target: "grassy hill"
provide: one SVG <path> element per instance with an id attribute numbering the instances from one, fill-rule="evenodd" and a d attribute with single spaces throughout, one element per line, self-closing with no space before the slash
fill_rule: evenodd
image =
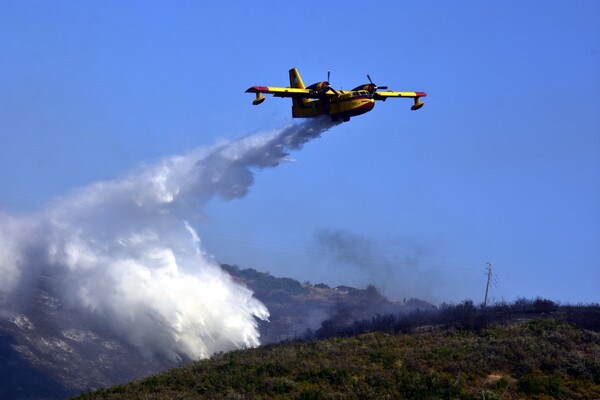
<path id="1" fill-rule="evenodd" d="M 340 399 L 386 398 L 401 399 L 504 399 L 524 398 L 545 399 L 600 399 L 600 333 L 578 328 L 572 324 L 551 318 L 537 319 L 488 325 L 477 329 L 428 327 L 409 334 L 372 332 L 359 335 L 301 342 L 289 342 L 222 354 L 135 382 L 80 395 L 79 399 L 164 399 L 219 398 L 234 399 L 257 398 Z"/>

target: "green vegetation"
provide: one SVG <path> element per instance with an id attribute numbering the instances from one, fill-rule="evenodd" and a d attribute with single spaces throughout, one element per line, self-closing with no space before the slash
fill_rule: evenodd
<path id="1" fill-rule="evenodd" d="M 331 337 L 326 339 L 302 342 L 290 342 L 223 354 L 135 382 L 80 395 L 79 399 L 176 399 L 209 398 L 240 399 L 248 398 L 337 399 L 391 398 L 396 399 L 496 399 L 524 398 L 543 399 L 585 399 L 600 398 L 600 333 L 578 328 L 571 324 L 550 318 L 541 318 L 531 320 L 489 325 L 480 330 L 461 327 L 421 329 L 409 334 L 372 332 L 350 337 Z"/>
<path id="2" fill-rule="evenodd" d="M 248 284 L 254 291 L 270 293 L 277 292 L 283 292 L 289 295 L 303 294 L 309 291 L 299 283 L 299 282 L 291 278 L 280 278 L 274 277 L 268 273 L 264 272 L 260 272 L 252 268 L 246 269 L 241 269 L 238 267 L 225 264 L 222 264 L 221 267 L 230 274 L 239 278 Z"/>

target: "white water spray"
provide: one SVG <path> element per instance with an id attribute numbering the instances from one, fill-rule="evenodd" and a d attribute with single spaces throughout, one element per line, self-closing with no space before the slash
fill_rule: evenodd
<path id="1" fill-rule="evenodd" d="M 196 149 L 185 155 L 169 157 L 153 165 L 140 167 L 120 179 L 95 183 L 54 201 L 38 214 L 16 217 L 0 213 L 0 305 L 3 311 L 12 309 L 30 293 L 41 275 L 48 277 L 53 289 L 69 306 L 103 320 L 110 329 L 149 356 L 161 354 L 175 360 L 184 356 L 196 359 L 207 357 L 216 352 L 259 345 L 258 319 L 267 320 L 269 313 L 265 306 L 253 297 L 250 290 L 234 282 L 204 250 L 193 224 L 199 221 L 202 206 L 216 194 L 227 200 L 244 196 L 253 182 L 252 168 L 275 167 L 286 158 L 288 150 L 297 149 L 332 126 L 326 119 L 317 119 L 270 132 L 256 134 L 209 148 Z"/>

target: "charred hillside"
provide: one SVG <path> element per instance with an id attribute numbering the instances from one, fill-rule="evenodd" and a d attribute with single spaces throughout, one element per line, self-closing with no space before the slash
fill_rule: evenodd
<path id="1" fill-rule="evenodd" d="M 488 306 L 476 305 L 468 299 L 459 304 L 442 304 L 439 308 L 417 309 L 404 314 L 378 314 L 371 318 L 356 320 L 349 322 L 343 319 L 333 318 L 323 321 L 320 328 L 314 332 L 307 332 L 305 339 L 320 339 L 338 336 L 352 336 L 365 333 L 375 332 L 398 333 L 411 333 L 417 331 L 436 328 L 451 328 L 474 331 L 478 332 L 494 324 L 504 324 L 516 321 L 525 321 L 540 318 L 547 318 L 591 331 L 600 332 L 600 305 L 596 304 L 584 305 L 561 305 L 547 299 L 538 298 L 531 300 L 523 298 L 511 303 L 500 303 Z"/>

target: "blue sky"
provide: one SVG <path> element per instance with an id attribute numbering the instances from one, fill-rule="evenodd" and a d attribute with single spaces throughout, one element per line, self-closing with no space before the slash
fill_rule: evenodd
<path id="1" fill-rule="evenodd" d="M 600 2 L 538 1 L 519 2 L 435 1 L 426 3 L 385 1 L 368 4 L 356 2 L 150 2 L 2 1 L 0 11 L 0 211 L 28 215 L 52 199 L 93 182 L 112 179 L 143 163 L 258 132 L 280 128 L 290 122 L 290 100 L 269 98 L 257 108 L 243 90 L 254 85 L 288 85 L 287 69 L 298 67 L 306 84 L 324 80 L 331 69 L 331 85 L 348 89 L 365 82 L 367 72 L 378 83 L 396 90 L 427 91 L 424 108 L 411 113 L 409 100 L 379 102 L 372 112 L 336 127 L 291 156 L 297 161 L 257 172 L 249 195 L 229 202 L 215 198 L 203 209 L 204 223 L 198 227 L 205 248 L 219 260 L 305 281 L 362 286 L 372 282 L 392 298 L 419 297 L 436 301 L 483 300 L 486 261 L 493 261 L 495 282 L 490 295 L 496 300 L 541 296 L 564 302 L 599 302 L 600 279 Z M 333 237 L 365 255 L 360 262 L 346 259 L 323 237 Z"/>

